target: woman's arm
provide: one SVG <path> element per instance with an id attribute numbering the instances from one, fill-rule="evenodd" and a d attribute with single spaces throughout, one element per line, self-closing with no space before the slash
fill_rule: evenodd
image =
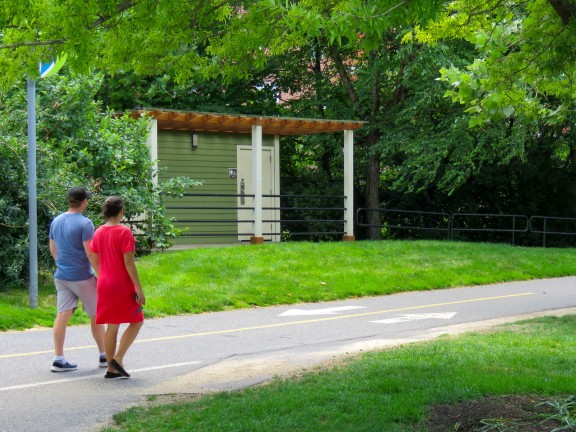
<path id="1" fill-rule="evenodd" d="M 142 305 L 145 305 L 146 301 L 142 288 L 141 282 L 140 282 L 134 258 L 134 252 L 125 252 L 124 255 L 124 260 L 125 266 L 128 272 L 130 277 L 136 288 L 137 296 L 136 302 Z"/>

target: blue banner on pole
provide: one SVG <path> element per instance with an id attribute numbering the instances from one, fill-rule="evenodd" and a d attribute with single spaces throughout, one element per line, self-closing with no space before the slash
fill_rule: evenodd
<path id="1" fill-rule="evenodd" d="M 39 69 L 40 71 L 40 77 L 43 78 L 52 70 L 55 64 L 55 62 L 53 61 L 49 63 L 40 63 Z"/>
<path id="2" fill-rule="evenodd" d="M 48 63 L 40 63 L 39 68 L 40 73 L 40 77 L 43 78 L 48 77 L 58 72 L 62 67 L 66 61 L 66 55 L 61 57 Z"/>

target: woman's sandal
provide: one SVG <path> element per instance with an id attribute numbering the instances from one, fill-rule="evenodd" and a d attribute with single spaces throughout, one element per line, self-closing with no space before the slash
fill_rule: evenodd
<path id="1" fill-rule="evenodd" d="M 125 377 L 130 377 L 130 374 L 114 359 L 113 358 L 110 362 L 110 366 L 111 366 L 115 369 L 122 375 Z"/>
<path id="2" fill-rule="evenodd" d="M 129 378 L 119 373 L 115 373 L 113 372 L 107 371 L 104 377 L 106 379 L 126 379 Z"/>

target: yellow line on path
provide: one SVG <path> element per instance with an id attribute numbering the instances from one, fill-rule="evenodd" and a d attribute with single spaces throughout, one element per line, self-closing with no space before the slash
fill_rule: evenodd
<path id="1" fill-rule="evenodd" d="M 133 343 L 143 343 L 172 340 L 205 336 L 226 334 L 265 329 L 322 322 L 343 319 L 347 319 L 388 313 L 415 310 L 436 307 L 502 299 L 533 295 L 534 293 L 530 292 L 499 296 L 487 297 L 424 305 L 384 310 L 346 315 L 342 315 L 312 319 L 265 325 L 212 331 L 208 332 L 186 334 L 182 335 L 153 338 L 137 340 Z M 0 359 L 6 358 L 28 356 L 53 353 L 53 350 L 41 351 L 0 355 Z M 79 350 L 95 348 L 95 344 L 90 346 L 85 346 L 66 348 L 67 351 L 74 350 Z"/>

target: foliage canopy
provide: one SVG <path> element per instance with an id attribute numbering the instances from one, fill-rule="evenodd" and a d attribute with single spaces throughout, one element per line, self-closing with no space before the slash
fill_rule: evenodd
<path id="1" fill-rule="evenodd" d="M 495 195 L 508 196 L 520 182 L 511 181 L 507 186 L 502 171 L 514 165 L 522 173 L 529 161 L 539 166 L 559 167 L 569 174 L 573 169 L 574 152 L 569 127 L 573 120 L 575 42 L 575 0 L 456 0 L 452 1 L 352 0 L 250 1 L 101 0 L 6 0 L 0 8 L 0 69 L 9 84 L 24 75 L 36 76 L 38 62 L 66 55 L 68 68 L 77 72 L 105 71 L 110 77 L 110 88 L 130 90 L 151 83 L 147 90 L 164 106 L 201 104 L 217 111 L 225 110 L 333 118 L 352 117 L 370 122 L 356 136 L 356 172 L 362 205 L 378 207 L 382 198 L 394 201 L 394 194 L 422 194 L 433 203 L 438 201 L 434 194 L 453 194 L 459 189 L 475 188 L 473 180 L 495 172 L 502 181 Z M 288 173 L 298 175 L 309 166 L 318 166 L 329 181 L 337 176 L 339 149 L 332 139 L 315 138 L 290 142 L 291 148 L 303 150 L 288 162 Z M 279 109 L 271 104 L 269 95 L 298 94 Z M 146 99 L 123 94 L 116 101 L 140 101 Z M 250 99 L 252 104 L 229 103 L 235 99 Z M 479 208 L 488 208 L 488 199 L 483 194 Z M 266 97 L 257 96 L 253 89 L 265 89 Z M 448 83 L 447 100 L 441 97 Z M 172 77 L 183 86 L 173 86 Z M 440 82 L 435 81 L 441 68 Z M 482 126 L 470 131 L 469 126 Z"/>
<path id="2" fill-rule="evenodd" d="M 468 0 L 451 1 L 434 23 L 419 28 L 407 38 L 425 42 L 432 42 L 448 38 L 464 39 L 475 45 L 478 52 L 476 59 L 464 68 L 447 65 L 442 70 L 442 80 L 448 82 L 453 88 L 446 93 L 453 101 L 464 104 L 471 116 L 470 126 L 480 125 L 488 121 L 523 116 L 529 120 L 542 119 L 552 122 L 562 122 L 573 108 L 573 102 L 576 96 L 576 52 L 573 48 L 576 44 L 576 3 L 572 0 L 544 0 L 526 1 L 490 0 L 479 2 Z"/>
<path id="3" fill-rule="evenodd" d="M 7 82 L 22 78 L 22 73 L 36 77 L 38 63 L 66 55 L 68 67 L 75 72 L 87 72 L 97 69 L 113 74 L 131 71 L 144 75 L 159 76 L 168 70 L 182 82 L 192 78 L 221 75 L 229 80 L 248 77 L 265 66 L 275 56 L 310 46 L 311 41 L 321 39 L 330 47 L 348 47 L 359 53 L 368 53 L 379 49 L 389 30 L 418 26 L 416 31 L 408 37 L 425 43 L 447 38 L 461 38 L 475 44 L 480 54 L 467 68 L 446 66 L 441 77 L 455 87 L 447 95 L 466 105 L 473 116 L 472 126 L 493 118 L 508 118 L 518 112 L 531 117 L 546 116 L 552 119 L 561 119 L 575 95 L 576 25 L 574 18 L 576 7 L 574 0 L 538 0 L 527 2 L 520 0 L 468 0 L 415 2 L 396 0 L 321 0 L 284 1 L 272 0 L 229 1 L 209 0 L 180 1 L 176 0 L 87 0 L 5 0 L 0 10 L 0 70 Z M 542 100 L 542 94 L 555 100 Z"/>

